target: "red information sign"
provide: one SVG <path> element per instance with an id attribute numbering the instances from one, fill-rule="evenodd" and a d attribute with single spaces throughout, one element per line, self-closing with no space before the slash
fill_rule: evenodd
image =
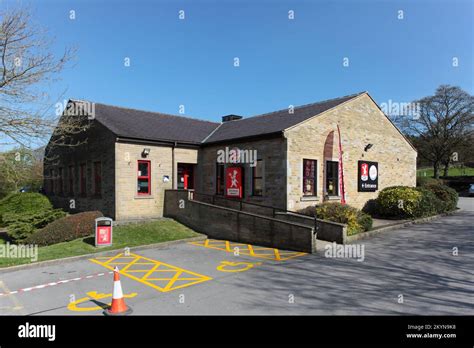
<path id="1" fill-rule="evenodd" d="M 242 167 L 227 167 L 226 170 L 226 197 L 237 198 L 242 198 Z"/>

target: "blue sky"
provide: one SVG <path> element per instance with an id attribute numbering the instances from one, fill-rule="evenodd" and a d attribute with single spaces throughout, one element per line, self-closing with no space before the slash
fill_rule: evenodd
<path id="1" fill-rule="evenodd" d="M 81 99 L 134 108 L 178 114 L 179 105 L 185 105 L 185 115 L 216 121 L 223 115 L 232 113 L 248 116 L 349 94 L 367 90 L 379 104 L 388 101 L 408 102 L 433 93 L 439 84 L 454 84 L 473 94 L 473 2 L 465 0 L 351 1 L 347 0 L 319 1 L 280 0 L 275 1 L 219 0 L 214 1 L 88 0 L 74 1 L 42 0 L 22 3 L 31 5 L 36 23 L 48 28 L 51 35 L 55 37 L 54 52 L 59 55 L 66 46 L 76 46 L 78 51 L 74 67 L 70 67 L 61 74 L 62 80 L 50 88 L 54 96 L 67 89 L 65 97 Z M 2 6 L 17 6 L 19 1 L 5 1 Z M 185 20 L 178 20 L 178 10 L 185 10 Z M 288 10 L 295 10 L 295 20 L 288 20 Z M 453 56 L 459 59 L 459 67 L 452 67 Z M 234 57 L 240 58 L 240 67 L 233 67 Z M 69 10 L 75 10 L 76 20 L 69 19 Z M 404 10 L 404 20 L 398 20 L 398 10 Z M 130 57 L 131 67 L 124 67 L 125 57 Z M 343 67 L 343 57 L 349 58 L 349 67 Z"/>

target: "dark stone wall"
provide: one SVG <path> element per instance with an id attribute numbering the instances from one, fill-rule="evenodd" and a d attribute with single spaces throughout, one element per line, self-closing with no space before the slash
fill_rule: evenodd
<path id="1" fill-rule="evenodd" d="M 164 213 L 165 217 L 170 217 L 197 231 L 205 234 L 211 238 L 227 240 L 282 249 L 299 251 L 311 253 L 316 251 L 316 241 L 312 227 L 292 222 L 288 222 L 259 215 L 188 199 L 188 191 L 168 190 L 165 193 L 165 206 Z"/>
<path id="2" fill-rule="evenodd" d="M 64 209 L 72 213 L 94 210 L 98 210 L 108 217 L 115 218 L 115 135 L 97 121 L 93 121 L 90 127 L 83 133 L 74 136 L 73 141 L 87 141 L 81 145 L 69 147 L 53 145 L 50 141 L 47 147 L 44 164 L 44 186 L 46 190 L 46 194 L 50 199 L 55 207 Z M 101 162 L 101 195 L 94 195 L 94 179 L 93 164 L 96 160 Z M 86 195 L 82 196 L 80 192 L 80 163 L 86 163 Z M 59 194 L 59 184 L 60 180 L 56 177 L 50 178 L 50 169 L 56 170 L 63 167 L 63 193 Z M 69 165 L 74 166 L 73 177 L 73 194 L 69 192 Z M 50 186 L 53 181 L 55 189 L 53 194 Z M 71 204 L 75 204 L 75 208 L 71 208 Z"/>

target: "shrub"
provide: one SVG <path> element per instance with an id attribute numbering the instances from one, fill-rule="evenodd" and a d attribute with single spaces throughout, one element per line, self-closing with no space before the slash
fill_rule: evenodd
<path id="1" fill-rule="evenodd" d="M 3 221 L 3 216 L 6 214 L 31 214 L 38 213 L 43 211 L 50 210 L 53 208 L 51 203 L 46 196 L 38 193 L 16 193 L 10 195 L 6 197 L 0 201 L 0 225 L 5 226 L 5 224 Z"/>
<path id="2" fill-rule="evenodd" d="M 67 216 L 57 220 L 49 224 L 45 227 L 35 232 L 25 240 L 25 243 L 32 244 L 37 244 L 40 246 L 44 246 L 72 240 L 88 236 L 94 234 L 95 223 L 95 219 L 104 215 L 98 211 L 89 211 Z"/>
<path id="3" fill-rule="evenodd" d="M 427 189 L 434 193 L 439 200 L 441 200 L 444 206 L 443 212 L 446 211 L 452 211 L 456 209 L 458 201 L 458 196 L 457 192 L 453 189 L 445 185 L 441 184 L 430 183 L 423 187 Z"/>
<path id="4" fill-rule="evenodd" d="M 442 179 L 437 179 L 430 177 L 422 177 L 418 176 L 416 179 L 416 186 L 419 187 L 432 184 L 437 184 L 441 185 L 445 183 L 444 182 Z"/>
<path id="5" fill-rule="evenodd" d="M 419 200 L 418 205 L 414 210 L 414 214 L 413 217 L 423 217 L 435 215 L 441 213 L 445 211 L 445 205 L 443 201 L 439 200 L 433 192 L 429 190 L 424 187 L 419 187 L 415 189 L 421 194 L 420 202 Z"/>
<path id="6" fill-rule="evenodd" d="M 382 190 L 376 200 L 376 209 L 379 214 L 384 217 L 409 218 L 425 217 L 450 211 L 455 209 L 457 205 L 458 195 L 454 190 L 444 185 L 433 182 L 416 188 L 401 186 L 389 187 Z"/>
<path id="7" fill-rule="evenodd" d="M 372 228 L 372 220 L 371 216 L 351 206 L 335 202 L 327 202 L 316 206 L 308 207 L 299 211 L 299 213 L 311 216 L 317 215 L 318 219 L 326 220 L 340 223 L 347 224 L 347 231 L 348 235 L 352 235 L 361 232 L 369 230 Z"/>
<path id="8" fill-rule="evenodd" d="M 35 230 L 34 226 L 32 224 L 24 222 L 17 222 L 10 225 L 9 226 L 7 232 L 8 236 L 11 240 L 12 242 L 16 243 L 20 243 L 23 241 L 32 234 Z"/>
<path id="9" fill-rule="evenodd" d="M 67 214 L 60 209 L 48 210 L 38 213 L 21 215 L 12 213 L 5 213 L 3 216 L 3 220 L 6 225 L 8 225 L 8 236 L 15 242 L 19 243 L 28 237 L 36 230 L 44 227 L 53 221 L 58 219 L 67 215 Z"/>
<path id="10" fill-rule="evenodd" d="M 422 193 L 415 188 L 402 186 L 395 186 L 391 187 L 387 187 L 380 192 L 376 200 L 377 212 L 382 216 L 386 217 L 409 218 L 416 217 L 418 207 L 422 198 Z"/>

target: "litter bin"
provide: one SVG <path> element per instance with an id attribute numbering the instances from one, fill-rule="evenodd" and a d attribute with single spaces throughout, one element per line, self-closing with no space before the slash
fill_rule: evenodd
<path id="1" fill-rule="evenodd" d="M 97 247 L 104 246 L 108 246 L 112 245 L 112 233 L 113 219 L 106 217 L 102 217 L 95 219 L 95 246 Z"/>

